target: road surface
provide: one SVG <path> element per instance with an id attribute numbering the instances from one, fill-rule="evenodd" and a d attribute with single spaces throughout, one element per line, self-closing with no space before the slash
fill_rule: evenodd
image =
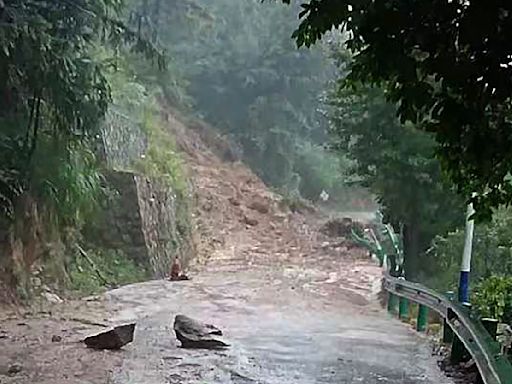
<path id="1" fill-rule="evenodd" d="M 124 287 L 109 293 L 109 304 L 114 313 L 115 323 L 138 320 L 134 343 L 125 352 L 123 364 L 116 370 L 111 382 L 117 384 L 183 384 L 216 383 L 309 384 L 317 383 L 356 384 L 394 383 L 399 384 L 448 384 L 452 382 L 439 371 L 427 339 L 417 334 L 409 326 L 389 317 L 376 303 L 375 290 L 379 283 L 379 269 L 364 260 L 335 260 L 328 258 L 300 263 L 250 265 L 248 260 L 225 259 L 212 261 L 190 281 L 180 282 L 156 281 Z M 171 327 L 175 314 L 183 314 L 214 324 L 224 330 L 225 338 L 233 347 L 225 351 L 186 350 L 179 348 Z"/>

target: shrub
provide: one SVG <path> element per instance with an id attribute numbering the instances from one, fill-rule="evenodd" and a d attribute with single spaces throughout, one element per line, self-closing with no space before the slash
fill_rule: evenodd
<path id="1" fill-rule="evenodd" d="M 480 283 L 475 287 L 473 301 L 476 312 L 482 317 L 494 318 L 503 323 L 512 324 L 512 277 L 491 276 Z"/>

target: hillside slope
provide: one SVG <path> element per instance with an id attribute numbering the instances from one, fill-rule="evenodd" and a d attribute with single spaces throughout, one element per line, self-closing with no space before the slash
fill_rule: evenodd
<path id="1" fill-rule="evenodd" d="M 165 119 L 183 155 L 195 193 L 195 207 L 194 218 L 198 239 L 197 256 L 191 268 L 198 270 L 201 265 L 209 264 L 209 268 L 223 269 L 243 265 L 262 265 L 273 266 L 302 265 L 307 268 L 295 272 L 307 275 L 308 279 L 314 275 L 316 280 L 331 280 L 336 289 L 341 289 L 360 303 L 366 302 L 372 293 L 369 287 L 376 286 L 376 278 L 380 273 L 377 268 L 369 264 L 364 251 L 353 247 L 349 240 L 330 238 L 319 230 L 328 218 L 312 207 L 306 207 L 299 212 L 291 211 L 282 197 L 272 191 L 246 166 L 234 156 L 229 141 L 216 133 L 214 129 L 199 121 L 190 121 L 172 109 L 167 109 Z M 332 258 L 341 260 L 339 265 L 333 265 Z"/>

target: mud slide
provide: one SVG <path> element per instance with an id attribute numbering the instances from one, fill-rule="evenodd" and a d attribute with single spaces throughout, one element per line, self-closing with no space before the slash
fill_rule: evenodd
<path id="1" fill-rule="evenodd" d="M 312 211 L 291 214 L 251 171 L 239 163 L 226 163 L 210 151 L 199 131 L 190 131 L 171 115 L 169 123 L 187 157 L 198 198 L 196 217 L 197 226 L 202 232 L 202 240 L 198 247 L 199 261 L 192 269 L 192 280 L 184 282 L 155 281 L 122 288 L 108 294 L 110 307 L 114 312 L 114 322 L 138 321 L 135 342 L 127 351 L 122 365 L 116 371 L 112 381 L 117 384 L 202 383 L 263 383 L 268 384 L 357 383 L 436 384 L 451 383 L 438 369 L 427 340 L 419 336 L 408 327 L 391 318 L 377 305 L 375 297 L 380 285 L 381 270 L 367 259 L 365 252 L 352 246 L 346 239 L 324 237 L 318 229 L 323 222 L 322 216 Z M 171 327 L 176 314 L 183 314 L 214 324 L 222 329 L 231 348 L 224 351 L 189 350 L 180 348 Z"/>

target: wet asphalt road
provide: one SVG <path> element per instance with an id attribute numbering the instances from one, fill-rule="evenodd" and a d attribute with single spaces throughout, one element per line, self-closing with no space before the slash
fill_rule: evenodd
<path id="1" fill-rule="evenodd" d="M 298 267 L 292 274 L 285 267 L 253 267 L 249 270 L 241 268 L 207 269 L 190 281 L 180 282 L 155 281 L 121 288 L 108 294 L 115 322 L 138 321 L 134 343 L 124 352 L 124 362 L 110 382 L 117 384 L 178 384 L 221 383 L 308 384 L 319 383 L 353 384 L 357 383 L 372 384 L 448 384 L 452 382 L 439 371 L 427 340 L 400 322 L 389 317 L 371 298 L 370 289 L 366 295 L 361 291 L 362 300 L 356 300 L 343 289 L 343 279 L 337 280 L 330 272 L 323 281 L 318 274 L 301 273 Z M 179 313 L 212 323 L 224 330 L 225 338 L 232 346 L 224 351 L 185 350 L 180 348 L 172 330 L 173 317 Z M 362 283 L 375 286 L 379 279 L 375 269 L 357 268 Z"/>

